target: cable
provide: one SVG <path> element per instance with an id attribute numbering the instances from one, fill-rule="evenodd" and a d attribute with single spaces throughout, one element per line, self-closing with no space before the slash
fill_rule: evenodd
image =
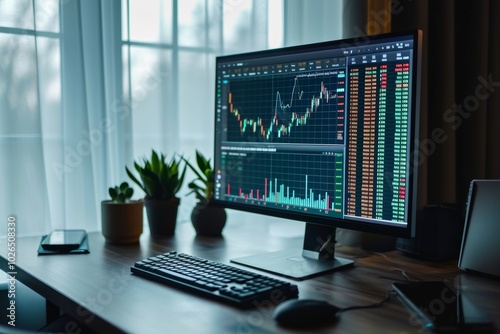
<path id="1" fill-rule="evenodd" d="M 407 273 L 405 269 L 401 268 L 398 267 L 394 267 L 392 268 L 393 270 L 401 272 L 402 275 L 409 281 L 418 281 L 420 280 L 410 277 L 410 275 L 415 276 L 414 274 L 408 273 Z M 396 265 L 398 265 L 399 264 L 395 262 L 390 259 L 389 258 L 386 254 L 378 252 L 376 252 L 372 253 L 378 255 L 382 257 L 389 263 Z"/>
<path id="2" fill-rule="evenodd" d="M 352 306 L 340 309 L 338 312 L 339 313 L 357 309 L 377 308 L 381 306 L 387 301 L 389 300 L 391 292 L 393 292 L 393 290 L 389 290 L 386 294 L 385 298 L 382 300 L 376 303 L 368 305 L 358 306 Z"/>

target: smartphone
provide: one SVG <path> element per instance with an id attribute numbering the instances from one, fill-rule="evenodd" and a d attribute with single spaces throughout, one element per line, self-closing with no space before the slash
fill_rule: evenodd
<path id="1" fill-rule="evenodd" d="M 67 251 L 78 248 L 81 244 L 86 235 L 86 231 L 78 229 L 70 230 L 72 229 L 65 229 L 63 230 L 53 230 L 42 242 L 42 248 L 48 250 Z"/>
<path id="2" fill-rule="evenodd" d="M 476 307 L 464 296 L 460 293 L 457 293 L 443 281 L 425 281 L 427 282 L 394 283 L 393 287 L 396 293 L 409 308 L 413 313 L 410 317 L 410 322 L 414 325 L 427 328 L 436 332 L 492 332 L 494 328 L 490 318 Z"/>

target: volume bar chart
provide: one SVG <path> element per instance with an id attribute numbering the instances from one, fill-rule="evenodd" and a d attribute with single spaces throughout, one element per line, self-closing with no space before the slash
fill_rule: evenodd
<path id="1" fill-rule="evenodd" d="M 313 210 L 322 214 L 342 215 L 343 185 L 342 176 L 343 166 L 343 153 L 339 152 L 327 155 L 317 154 L 302 154 L 278 153 L 269 154 L 225 155 L 223 159 L 223 164 L 228 172 L 223 176 L 226 181 L 223 185 L 222 193 L 229 201 L 251 203 L 258 205 L 273 206 L 301 212 Z M 303 173 L 309 169 L 309 173 Z"/>
<path id="2" fill-rule="evenodd" d="M 231 194 L 231 187 L 229 183 L 227 186 L 227 196 L 234 197 L 253 200 L 252 199 L 271 203 L 313 208 L 317 209 L 330 210 L 334 207 L 336 211 L 341 209 L 335 208 L 335 202 L 330 201 L 332 197 L 326 191 L 323 195 L 314 193 L 312 189 L 307 189 L 307 182 L 308 176 L 305 175 L 306 188 L 304 194 L 299 194 L 294 190 L 284 184 L 281 184 L 275 177 L 274 181 L 266 179 L 265 177 L 263 185 L 264 192 L 259 189 L 251 189 L 249 193 L 244 193 L 240 187 L 236 195 Z"/>

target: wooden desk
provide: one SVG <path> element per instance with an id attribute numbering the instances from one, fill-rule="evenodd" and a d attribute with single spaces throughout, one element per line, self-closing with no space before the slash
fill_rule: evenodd
<path id="1" fill-rule="evenodd" d="M 100 233 L 89 233 L 90 254 L 76 255 L 38 256 L 36 252 L 40 237 L 17 238 L 17 278 L 66 312 L 100 333 L 126 332 L 131 333 L 293 333 L 299 332 L 280 328 L 272 319 L 272 308 L 268 306 L 244 311 L 200 297 L 130 274 L 130 266 L 137 260 L 171 250 L 181 251 L 213 260 L 228 263 L 230 258 L 293 247 L 301 248 L 302 239 L 297 237 L 281 237 L 268 235 L 269 227 L 256 219 L 250 224 L 229 221 L 222 239 L 200 238 L 195 236 L 192 226 L 187 223 L 178 225 L 175 237 L 162 240 L 151 240 L 147 233 L 142 236 L 139 244 L 127 246 L 107 245 Z M 448 279 L 466 293 L 472 301 L 491 315 L 495 322 L 496 328 L 500 328 L 500 280 L 459 272 L 454 261 L 443 263 L 429 263 L 405 257 L 396 251 L 378 254 L 340 246 L 337 252 L 344 257 L 355 259 L 354 267 L 297 283 L 301 298 L 325 299 L 340 307 L 375 303 L 382 299 L 395 281 Z M 337 323 L 316 332 L 325 333 L 336 331 L 343 333 L 421 333 L 426 331 L 410 317 L 409 312 L 397 297 L 393 297 L 378 309 L 353 310 L 342 314 Z M 6 252 L 6 240 L 0 240 L 0 269 L 7 271 Z"/>

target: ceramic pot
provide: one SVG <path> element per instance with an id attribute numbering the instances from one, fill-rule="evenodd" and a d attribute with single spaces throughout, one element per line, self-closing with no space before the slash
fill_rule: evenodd
<path id="1" fill-rule="evenodd" d="M 162 237 L 174 235 L 176 225 L 178 209 L 180 202 L 180 198 L 175 197 L 167 200 L 160 200 L 149 198 L 145 198 L 144 202 L 146 210 L 150 231 L 151 236 L 156 237 Z"/>
<path id="2" fill-rule="evenodd" d="M 227 215 L 224 208 L 214 206 L 209 204 L 203 203 L 198 203 L 193 209 L 191 215 L 191 220 L 194 228 L 195 228 L 197 235 L 204 236 L 221 236 L 222 231 L 226 223 Z"/>
<path id="3" fill-rule="evenodd" d="M 137 243 L 143 231 L 143 201 L 132 201 L 124 203 L 117 203 L 110 200 L 101 201 L 101 221 L 102 233 L 108 243 L 122 244 Z"/>

